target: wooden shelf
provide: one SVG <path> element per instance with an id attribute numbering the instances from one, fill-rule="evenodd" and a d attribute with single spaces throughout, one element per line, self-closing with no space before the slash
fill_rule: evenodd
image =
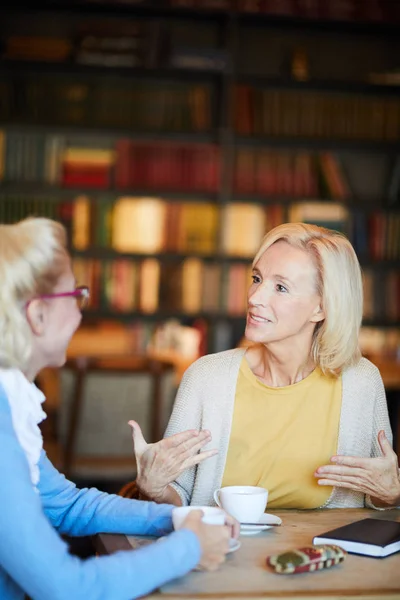
<path id="1" fill-rule="evenodd" d="M 61 198 L 70 198 L 80 195 L 88 195 L 95 199 L 99 196 L 108 198 L 112 200 L 122 196 L 155 197 L 172 202 L 193 202 L 216 203 L 223 205 L 234 203 L 248 203 L 266 206 L 271 205 L 287 205 L 304 202 L 311 203 L 343 204 L 350 211 L 356 210 L 363 212 L 379 211 L 396 212 L 400 211 L 400 205 L 387 206 L 388 201 L 383 198 L 352 198 L 347 200 L 317 197 L 278 195 L 271 195 L 235 193 L 228 199 L 220 198 L 220 192 L 170 190 L 150 188 L 128 188 L 122 189 L 81 187 L 77 188 L 63 187 L 37 182 L 25 182 L 20 183 L 4 181 L 0 183 L 0 194 L 5 194 L 27 196 L 45 196 L 56 202 Z"/>
<path id="2" fill-rule="evenodd" d="M 223 312 L 215 313 L 207 313 L 203 312 L 199 313 L 191 314 L 184 313 L 180 311 L 159 311 L 155 313 L 145 313 L 138 311 L 126 313 L 117 312 L 105 309 L 93 309 L 95 310 L 86 309 L 83 313 L 83 319 L 85 323 L 92 319 L 111 320 L 115 320 L 125 322 L 130 322 L 136 320 L 144 320 L 156 322 L 161 322 L 170 319 L 177 319 L 185 321 L 190 320 L 204 319 L 211 322 L 224 320 L 229 321 L 245 321 L 245 315 L 233 316 Z"/>
<path id="3" fill-rule="evenodd" d="M 92 65 L 87 65 L 69 61 L 70 62 L 52 61 L 47 62 L 35 61 L 24 61 L 23 60 L 0 60 L 0 76 L 17 76 L 27 74 L 64 76 L 93 77 L 98 77 L 110 79 L 127 78 L 132 81 L 142 79 L 171 81 L 198 82 L 217 82 L 221 74 L 221 71 L 215 70 L 195 70 L 172 68 L 155 68 L 111 67 Z"/>
<path id="4" fill-rule="evenodd" d="M 239 84 L 243 84 L 266 89 L 294 90 L 299 92 L 310 91 L 318 91 L 330 93 L 343 93 L 347 95 L 351 94 L 384 96 L 388 95 L 392 95 L 396 96 L 400 95 L 400 86 L 388 85 L 381 85 L 364 82 L 341 81 L 329 80 L 309 80 L 304 82 L 273 77 L 250 75 L 237 75 L 236 82 Z"/>
<path id="5" fill-rule="evenodd" d="M 183 313 L 179 311 L 160 311 L 150 314 L 137 311 L 133 312 L 125 313 L 114 312 L 106 309 L 92 310 L 86 309 L 83 314 L 84 323 L 90 321 L 91 319 L 114 320 L 125 322 L 129 322 L 137 320 L 144 320 L 156 322 L 161 322 L 170 319 L 178 319 L 184 321 L 202 319 L 212 322 L 220 321 L 237 322 L 241 322 L 245 323 L 246 318 L 245 315 L 230 315 L 225 312 L 213 313 L 204 312 L 191 314 Z M 362 325 L 366 327 L 386 328 L 400 328 L 400 322 L 390 322 L 386 320 L 377 319 L 375 320 L 365 320 Z"/>
<path id="6" fill-rule="evenodd" d="M 131 188 L 122 189 L 108 188 L 73 188 L 61 187 L 37 183 L 20 183 L 22 184 L 4 182 L 0 184 L 0 194 L 9 194 L 35 196 L 47 196 L 57 202 L 61 198 L 68 198 L 83 195 L 107 197 L 111 199 L 117 198 L 122 196 L 155 197 L 177 202 L 217 202 L 218 198 L 218 192 L 214 193 L 187 191 L 175 191 L 155 189 Z"/>
<path id="7" fill-rule="evenodd" d="M 340 140 L 328 138 L 310 138 L 282 136 L 276 137 L 259 136 L 255 135 L 235 135 L 235 141 L 237 145 L 255 147 L 288 148 L 303 149 L 308 151 L 313 150 L 321 150 L 348 151 L 362 153 L 387 153 L 394 154 L 400 152 L 400 140 L 396 141 L 351 140 L 349 139 Z"/>
<path id="8" fill-rule="evenodd" d="M 122 138 L 129 138 L 133 140 L 151 142 L 165 141 L 185 144 L 198 143 L 217 143 L 219 135 L 217 131 L 210 131 L 202 133 L 196 132 L 170 131 L 141 131 L 124 127 L 102 127 L 99 125 L 93 126 L 85 124 L 42 124 L 27 122 L 27 123 L 7 121 L 0 121 L 0 127 L 11 132 L 41 133 L 46 134 L 74 135 L 81 136 L 88 134 L 112 141 Z"/>
<path id="9" fill-rule="evenodd" d="M 81 250 L 71 249 L 71 256 L 83 258 L 99 258 L 105 260 L 127 259 L 136 260 L 144 260 L 150 258 L 154 258 L 161 261 L 172 262 L 179 262 L 191 258 L 199 259 L 205 262 L 230 263 L 240 263 L 251 264 L 253 257 L 237 256 L 228 256 L 221 254 L 204 254 L 191 252 L 187 253 L 181 253 L 165 252 L 149 254 L 144 254 L 124 252 L 119 252 L 111 248 L 94 247 L 86 250 Z"/>
<path id="10" fill-rule="evenodd" d="M 133 4 L 121 2 L 85 2 L 74 0 L 69 2 L 65 0 L 42 0 L 33 5 L 29 2 L 17 1 L 10 7 L 4 7 L 0 10 L 6 9 L 8 13 L 15 11 L 16 12 L 23 10 L 46 11 L 59 12 L 72 14 L 77 14 L 83 17 L 91 16 L 96 17 L 124 17 L 158 19 L 182 19 L 194 21 L 200 20 L 205 21 L 213 20 L 216 22 L 226 21 L 230 15 L 230 12 L 213 9 L 200 10 L 191 8 L 162 6 L 162 2 L 157 6 Z"/>
<path id="11" fill-rule="evenodd" d="M 239 263 L 251 264 L 254 257 L 238 256 L 231 256 L 215 253 L 210 255 L 192 252 L 186 253 L 179 253 L 167 252 L 147 254 L 124 252 L 119 252 L 111 248 L 93 247 L 86 250 L 81 250 L 71 249 L 72 256 L 83 258 L 98 258 L 104 260 L 131 259 L 132 260 L 144 260 L 148 258 L 154 258 L 164 262 L 179 262 L 191 258 L 199 259 L 205 262 L 228 263 L 226 264 Z M 365 268 L 380 269 L 395 269 L 400 267 L 400 260 L 382 260 L 360 259 L 361 266 Z"/>

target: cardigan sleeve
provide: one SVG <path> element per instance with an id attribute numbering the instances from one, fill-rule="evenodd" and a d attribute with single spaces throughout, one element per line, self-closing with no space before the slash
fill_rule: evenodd
<path id="1" fill-rule="evenodd" d="M 162 543 L 155 543 L 138 550 L 121 552 L 105 557 L 82 560 L 70 555 L 67 546 L 52 526 L 43 510 L 40 494 L 33 490 L 26 458 L 13 429 L 7 398 L 0 387 L 0 480 L 8 483 L 0 496 L 0 592 L 11 579 L 34 600 L 66 600 L 72 598 L 76 600 L 104 600 L 108 598 L 124 600 L 142 596 L 172 579 L 183 575 L 195 567 L 200 558 L 200 543 L 192 531 L 182 529 L 164 538 Z M 150 518 L 158 516 L 139 509 L 139 503 L 131 502 L 131 526 L 128 522 L 128 503 L 123 507 L 124 517 L 124 528 L 121 521 L 121 533 L 135 530 L 137 525 L 142 532 L 146 517 Z M 57 502 L 58 489 L 63 495 L 65 483 L 56 477 L 51 487 Z M 94 524 L 97 518 L 91 519 L 92 513 L 89 501 L 81 506 L 89 515 L 88 523 Z M 93 502 L 100 514 L 104 499 L 93 496 Z M 109 506 L 104 511 L 104 520 L 102 524 L 106 529 L 108 519 L 114 528 L 111 518 L 107 513 Z M 161 524 L 164 524 L 166 508 L 160 506 Z M 46 461 L 42 466 L 45 478 L 49 466 Z M 46 502 L 47 510 L 51 503 L 49 497 Z M 62 501 L 63 508 L 69 503 Z M 72 512 L 66 518 L 72 519 Z"/>
<path id="2" fill-rule="evenodd" d="M 169 437 L 177 433 L 192 429 L 201 429 L 201 414 L 202 412 L 201 399 L 198 389 L 198 377 L 199 365 L 203 359 L 200 358 L 188 368 L 185 372 L 178 390 L 173 409 L 164 437 Z M 178 494 L 182 501 L 183 506 L 190 504 L 193 491 L 197 467 L 193 467 L 183 472 L 171 486 Z"/>
<path id="3" fill-rule="evenodd" d="M 161 536 L 171 532 L 172 528 L 171 512 L 173 506 L 162 504 L 125 499 L 115 495 L 101 492 L 95 488 L 85 489 L 78 489 L 76 485 L 59 473 L 49 460 L 43 451 L 39 462 L 40 480 L 38 488 L 41 498 L 43 510 L 51 523 L 60 533 L 75 536 L 83 536 L 92 535 L 99 532 L 108 533 L 121 533 L 143 535 Z"/>
<path id="4" fill-rule="evenodd" d="M 373 370 L 371 386 L 375 391 L 375 399 L 373 420 L 372 443 L 370 457 L 379 457 L 382 455 L 378 439 L 378 434 L 380 430 L 384 430 L 385 434 L 391 445 L 393 445 L 393 437 L 388 412 L 385 390 L 382 378 L 377 367 L 376 366 Z M 365 506 L 377 510 L 385 510 L 387 509 L 375 506 L 372 501 L 370 495 L 365 495 Z"/>

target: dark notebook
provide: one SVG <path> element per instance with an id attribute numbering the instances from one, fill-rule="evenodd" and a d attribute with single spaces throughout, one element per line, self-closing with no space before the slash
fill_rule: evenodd
<path id="1" fill-rule="evenodd" d="M 366 555 L 376 557 L 385 557 L 396 552 L 400 551 L 400 522 L 367 518 L 332 530 L 319 535 L 313 538 L 313 544 L 335 544 L 341 547 L 350 553 Z"/>

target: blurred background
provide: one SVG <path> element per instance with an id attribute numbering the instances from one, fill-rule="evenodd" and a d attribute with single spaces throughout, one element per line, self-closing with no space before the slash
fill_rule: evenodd
<path id="1" fill-rule="evenodd" d="M 364 272 L 365 306 L 361 345 L 365 354 L 380 367 L 386 388 L 397 449 L 399 445 L 400 323 L 400 1 L 396 0 L 183 0 L 55 1 L 23 3 L 0 9 L 0 222 L 13 222 L 32 214 L 58 219 L 66 226 L 78 284 L 89 284 L 92 299 L 71 345 L 65 369 L 44 371 L 37 381 L 48 397 L 43 433 L 49 456 L 75 481 L 113 491 L 136 475 L 128 419 L 138 419 L 147 438 L 154 441 L 162 435 L 180 379 L 186 367 L 201 354 L 227 349 L 242 343 L 251 261 L 265 232 L 286 220 L 321 224 L 344 232 L 354 244 Z"/>

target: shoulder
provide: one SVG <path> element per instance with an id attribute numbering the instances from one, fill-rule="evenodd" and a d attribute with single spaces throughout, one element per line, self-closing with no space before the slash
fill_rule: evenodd
<path id="1" fill-rule="evenodd" d="M 343 375 L 349 375 L 365 377 L 380 377 L 380 373 L 378 368 L 370 361 L 364 357 L 362 357 L 357 364 L 350 367 L 344 370 Z"/>
<path id="2" fill-rule="evenodd" d="M 362 357 L 357 364 L 347 368 L 343 372 L 343 383 L 349 388 L 359 391 L 365 387 L 371 390 L 371 389 L 375 391 L 383 385 L 379 369 L 370 361 L 364 357 Z"/>
<path id="3" fill-rule="evenodd" d="M 184 379 L 203 379 L 206 377 L 228 375 L 231 369 L 239 368 L 240 364 L 245 352 L 245 348 L 236 348 L 225 351 L 204 356 L 195 361 L 185 372 Z"/>

